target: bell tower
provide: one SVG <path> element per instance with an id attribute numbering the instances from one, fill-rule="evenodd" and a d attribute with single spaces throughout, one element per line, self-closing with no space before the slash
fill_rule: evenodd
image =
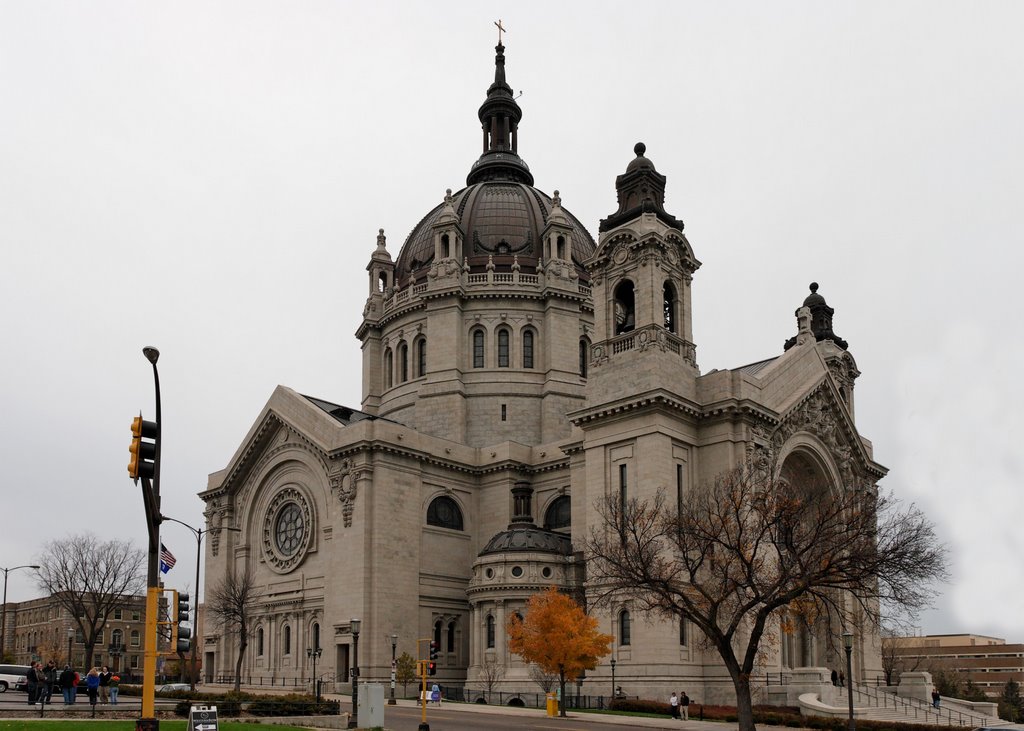
<path id="1" fill-rule="evenodd" d="M 692 275 L 700 266 L 683 232 L 683 223 L 664 209 L 666 179 L 645 156 L 646 146 L 639 142 L 634 149 L 636 157 L 616 180 L 619 210 L 601 221 L 598 248 L 588 267 L 592 280 L 595 311 L 595 339 L 590 352 L 590 381 L 588 385 L 588 405 L 622 397 L 626 386 L 632 393 L 661 387 L 691 398 L 698 371 L 692 333 L 691 288 Z"/>

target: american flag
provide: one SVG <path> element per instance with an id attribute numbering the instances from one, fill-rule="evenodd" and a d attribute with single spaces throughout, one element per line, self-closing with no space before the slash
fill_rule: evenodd
<path id="1" fill-rule="evenodd" d="M 165 574 L 175 565 L 176 559 L 172 553 L 161 542 L 160 563 L 160 571 Z"/>

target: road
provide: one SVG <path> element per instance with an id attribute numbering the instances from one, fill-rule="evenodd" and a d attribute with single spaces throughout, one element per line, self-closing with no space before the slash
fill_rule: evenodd
<path id="1" fill-rule="evenodd" d="M 603 731 L 636 731 L 637 726 L 624 723 L 596 723 L 586 718 L 550 718 L 536 712 L 529 715 L 512 715 L 464 709 L 449 710 L 442 706 L 427 706 L 427 721 L 432 731 L 502 731 L 506 730 L 527 731 L 593 731 L 595 727 Z M 421 717 L 419 708 L 400 706 L 386 706 L 385 711 L 385 726 L 391 731 L 417 731 Z M 663 724 L 645 718 L 644 728 L 663 729 L 679 728 L 682 724 L 666 718 Z"/>

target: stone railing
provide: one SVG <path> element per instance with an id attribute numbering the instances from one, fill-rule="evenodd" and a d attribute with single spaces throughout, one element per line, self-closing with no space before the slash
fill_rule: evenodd
<path id="1" fill-rule="evenodd" d="M 619 335 L 607 341 L 593 345 L 591 351 L 591 360 L 594 365 L 602 365 L 609 357 L 630 351 L 644 351 L 653 348 L 679 355 L 683 361 L 696 368 L 695 352 L 696 347 L 693 343 L 685 340 L 657 325 L 648 325 Z"/>
<path id="2" fill-rule="evenodd" d="M 510 287 L 518 287 L 535 291 L 541 288 L 542 284 L 540 274 L 524 274 L 517 271 L 509 272 L 496 272 L 492 271 L 484 273 L 462 274 L 457 278 L 463 286 L 480 285 L 487 285 L 505 288 Z M 383 300 L 383 313 L 389 313 L 418 300 L 429 288 L 428 283 L 419 283 L 402 290 L 394 291 Z M 577 286 L 579 294 L 585 297 L 592 297 L 591 288 L 581 284 Z"/>

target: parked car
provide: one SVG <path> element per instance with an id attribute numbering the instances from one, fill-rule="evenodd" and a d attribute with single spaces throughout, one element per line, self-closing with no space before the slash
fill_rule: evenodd
<path id="1" fill-rule="evenodd" d="M 186 691 L 190 690 L 190 685 L 186 683 L 172 683 L 170 684 L 165 684 L 161 686 L 156 690 L 159 692 L 169 692 L 185 690 Z"/>
<path id="2" fill-rule="evenodd" d="M 27 673 L 30 666 L 14 665 L 0 665 L 0 693 L 6 692 L 10 688 L 23 691 L 27 690 Z"/>

